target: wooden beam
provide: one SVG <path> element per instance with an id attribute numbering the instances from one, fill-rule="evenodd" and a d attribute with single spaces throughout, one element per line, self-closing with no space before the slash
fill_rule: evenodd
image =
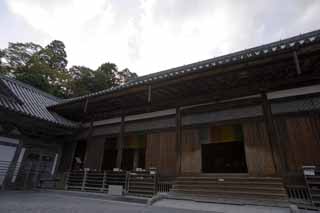
<path id="1" fill-rule="evenodd" d="M 273 117 L 272 111 L 270 103 L 267 98 L 267 96 L 265 92 L 264 92 L 260 95 L 262 95 L 262 100 L 263 114 L 268 134 L 269 142 L 271 150 L 272 157 L 276 171 L 281 175 L 284 176 L 286 171 L 285 161 L 282 155 L 283 153 L 281 149 L 279 137 L 278 135 Z"/>
<path id="2" fill-rule="evenodd" d="M 117 147 L 118 149 L 116 162 L 116 166 L 117 168 L 121 168 L 122 161 L 123 155 L 124 140 L 125 126 L 125 117 L 123 113 L 122 114 L 121 119 L 120 134 L 119 132 L 118 143 L 118 147 Z"/>
<path id="3" fill-rule="evenodd" d="M 86 113 L 87 111 L 89 99 L 87 97 L 84 105 L 84 109 L 83 112 Z"/>
<path id="4" fill-rule="evenodd" d="M 297 74 L 299 75 L 303 72 L 301 72 L 301 68 L 298 56 L 296 51 L 294 51 L 293 54 L 294 60 L 296 67 Z"/>
<path id="5" fill-rule="evenodd" d="M 152 87 L 150 84 L 148 87 L 148 103 L 151 103 L 152 99 Z"/>
<path id="6" fill-rule="evenodd" d="M 177 107 L 176 110 L 176 143 L 177 161 L 177 173 L 180 174 L 181 174 L 182 160 L 182 147 L 181 132 L 182 128 L 181 127 L 181 114 L 180 107 Z"/>

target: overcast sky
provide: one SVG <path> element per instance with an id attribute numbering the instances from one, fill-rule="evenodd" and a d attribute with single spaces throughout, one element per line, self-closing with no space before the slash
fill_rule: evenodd
<path id="1" fill-rule="evenodd" d="M 142 75 L 214 57 L 239 50 L 274 41 L 305 32 L 320 29 L 320 0 L 203 0 L 45 0 L 0 0 L 0 48 L 6 48 L 9 42 L 24 42 L 31 41 L 44 46 L 54 39 L 61 40 L 65 43 L 69 62 L 68 66 L 77 65 L 85 65 L 95 70 L 101 63 L 109 61 L 117 64 L 120 69 L 127 67 L 132 71 Z"/>

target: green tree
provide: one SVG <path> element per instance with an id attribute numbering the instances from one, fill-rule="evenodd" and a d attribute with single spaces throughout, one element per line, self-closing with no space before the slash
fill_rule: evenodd
<path id="1" fill-rule="evenodd" d="M 5 74 L 52 94 L 61 97 L 70 97 L 79 96 L 109 88 L 118 85 L 125 83 L 138 76 L 134 73 L 131 73 L 129 69 L 125 69 L 120 72 L 114 63 L 107 62 L 102 64 L 96 71 L 84 66 L 73 66 L 69 69 L 66 68 L 68 63 L 64 43 L 61 41 L 55 40 L 43 48 L 39 45 L 30 42 L 26 43 L 9 43 L 8 49 L 0 50 L 0 74 Z"/>
<path id="2" fill-rule="evenodd" d="M 39 45 L 31 42 L 23 43 L 18 42 L 16 43 L 9 43 L 8 48 L 4 49 L 3 52 L 2 58 L 5 62 L 5 64 L 9 66 L 13 69 L 20 67 L 25 66 L 34 54 L 42 50 L 43 48 Z"/>
<path id="3" fill-rule="evenodd" d="M 94 87 L 92 92 L 94 92 L 106 89 L 117 85 L 117 71 L 118 73 L 117 67 L 114 63 L 110 63 L 109 62 L 102 64 L 94 73 Z"/>
<path id="4" fill-rule="evenodd" d="M 135 73 L 129 72 L 131 71 L 127 68 L 123 69 L 125 70 L 119 71 L 118 72 L 118 82 L 119 84 L 123 84 L 138 77 L 139 76 Z"/>
<path id="5" fill-rule="evenodd" d="M 39 60 L 43 63 L 47 64 L 48 65 L 53 69 L 60 71 L 65 71 L 68 62 L 67 59 L 67 55 L 65 50 L 65 46 L 63 42 L 58 40 L 54 40 L 44 48 L 40 51 L 38 53 Z"/>
<path id="6" fill-rule="evenodd" d="M 94 71 L 84 66 L 72 66 L 69 70 L 69 71 L 71 78 L 69 85 L 68 96 L 70 96 L 74 97 L 84 95 L 90 93 L 94 90 L 95 85 L 94 84 Z"/>

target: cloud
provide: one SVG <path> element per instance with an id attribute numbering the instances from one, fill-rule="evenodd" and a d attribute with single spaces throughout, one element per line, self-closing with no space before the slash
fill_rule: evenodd
<path id="1" fill-rule="evenodd" d="M 127 67 L 140 75 L 205 59 L 276 40 L 315 29 L 320 27 L 317 17 L 320 12 L 320 2 L 316 0 L 285 0 L 281 1 L 275 0 L 263 1 L 249 0 L 245 1 L 217 0 L 177 0 L 173 1 L 165 0 L 89 0 L 6 0 L 11 12 L 23 18 L 31 27 L 47 36 L 44 43 L 54 39 L 59 39 L 66 43 L 69 65 L 84 65 L 95 68 L 104 62 L 109 61 L 116 63 L 121 68 Z"/>

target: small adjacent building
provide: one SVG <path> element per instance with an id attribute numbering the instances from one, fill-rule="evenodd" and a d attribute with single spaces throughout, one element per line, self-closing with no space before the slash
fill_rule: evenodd
<path id="1" fill-rule="evenodd" d="M 0 76 L 0 185 L 19 187 L 34 187 L 39 178 L 33 178 L 40 173 L 47 176 L 54 175 L 60 163 L 62 154 L 65 146 L 68 146 L 68 142 L 71 141 L 71 136 L 78 127 L 78 124 L 63 117 L 54 112 L 50 112 L 46 107 L 60 102 L 61 100 L 53 96 L 28 85 L 8 77 Z"/>

